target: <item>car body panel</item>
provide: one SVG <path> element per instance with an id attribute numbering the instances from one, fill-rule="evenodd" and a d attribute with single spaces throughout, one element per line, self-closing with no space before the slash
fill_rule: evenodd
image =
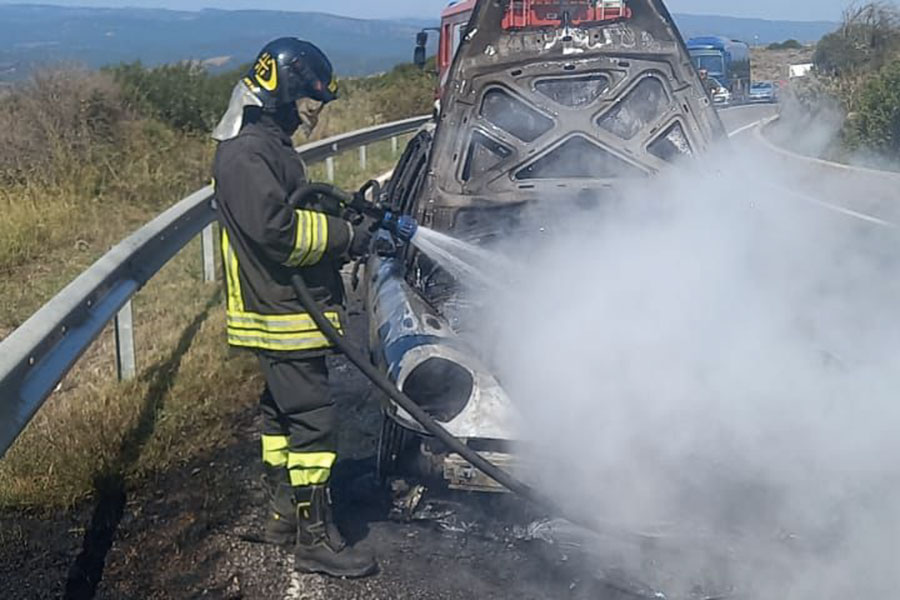
<path id="1" fill-rule="evenodd" d="M 451 65 L 442 76 L 442 96 L 436 121 L 423 129 L 407 147 L 386 190 L 385 200 L 396 212 L 414 215 L 423 226 L 478 244 L 487 244 L 524 210 L 559 211 L 559 204 L 588 197 L 598 201 L 615 197 L 620 187 L 649 177 L 704 152 L 726 137 L 721 121 L 667 9 L 660 0 L 627 0 L 627 17 L 572 26 L 564 17 L 558 26 L 504 27 L 509 11 L 523 5 L 523 0 L 478 0 L 473 7 Z M 456 364 L 450 369 L 466 382 L 459 396 L 469 396 L 471 402 L 442 421 L 455 434 L 467 440 L 513 440 L 515 436 L 515 403 L 488 370 L 491 361 L 478 345 L 466 343 L 469 310 L 464 290 L 429 257 L 411 248 L 398 260 L 379 257 L 369 264 L 370 341 L 373 358 L 406 392 L 410 373 L 433 357 Z M 385 414 L 408 434 L 424 437 L 424 432 L 401 410 L 389 403 Z M 399 453 L 394 429 L 379 454 L 389 458 Z M 458 457 L 445 464 L 444 473 L 461 474 Z M 466 13 L 455 10 L 447 18 L 455 27 Z M 434 335 L 435 322 L 446 335 Z"/>

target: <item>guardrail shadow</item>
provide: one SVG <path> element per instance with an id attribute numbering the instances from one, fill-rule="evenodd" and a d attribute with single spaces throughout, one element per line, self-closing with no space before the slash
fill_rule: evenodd
<path id="1" fill-rule="evenodd" d="M 142 377 L 150 382 L 138 422 L 124 438 L 114 468 L 95 477 L 94 486 L 97 503 L 84 536 L 81 551 L 68 571 L 64 596 L 65 600 L 92 600 L 102 579 L 108 554 L 123 516 L 127 500 L 126 475 L 137 462 L 146 444 L 152 436 L 156 428 L 158 416 L 165 406 L 165 398 L 180 370 L 183 361 L 202 325 L 209 317 L 212 310 L 221 303 L 222 292 L 220 287 L 210 298 L 204 308 L 183 331 L 175 348 L 169 357 L 148 370 Z"/>

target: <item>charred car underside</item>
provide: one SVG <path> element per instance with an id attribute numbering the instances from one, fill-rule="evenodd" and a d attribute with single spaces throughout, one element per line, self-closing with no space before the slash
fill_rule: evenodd
<path id="1" fill-rule="evenodd" d="M 597 1 L 483 0 L 475 3 L 454 59 L 444 78 L 440 106 L 435 121 L 410 142 L 386 191 L 386 202 L 399 212 L 415 216 L 424 226 L 476 244 L 486 244 L 511 228 L 524 210 L 547 203 L 548 195 L 557 204 L 570 200 L 615 198 L 617 186 L 651 176 L 675 162 L 704 152 L 725 133 L 667 10 L 659 0 Z M 411 248 L 403 257 L 374 257 L 368 266 L 368 309 L 371 323 L 370 342 L 374 360 L 409 395 L 456 436 L 503 468 L 514 462 L 509 445 L 515 438 L 516 409 L 486 365 L 491 361 L 464 342 L 465 320 L 458 317 L 458 291 L 452 279 L 426 256 Z M 379 461 L 383 476 L 409 469 L 411 459 L 458 489 L 489 490 L 497 487 L 455 455 L 447 455 L 403 410 L 388 404 Z"/>

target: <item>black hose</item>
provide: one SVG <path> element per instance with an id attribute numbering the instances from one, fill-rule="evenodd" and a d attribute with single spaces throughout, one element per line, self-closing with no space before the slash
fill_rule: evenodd
<path id="1" fill-rule="evenodd" d="M 555 504 L 542 496 L 530 486 L 520 481 L 484 458 L 450 433 L 384 375 L 341 335 L 329 320 L 325 318 L 312 296 L 302 276 L 295 274 L 292 278 L 292 283 L 300 302 L 318 327 L 331 342 L 374 384 L 414 418 L 423 428 L 448 447 L 451 451 L 456 452 L 480 471 L 504 487 L 530 501 L 556 511 Z"/>

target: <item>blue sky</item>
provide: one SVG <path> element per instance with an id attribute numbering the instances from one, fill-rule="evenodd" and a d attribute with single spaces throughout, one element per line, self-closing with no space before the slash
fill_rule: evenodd
<path id="1" fill-rule="evenodd" d="M 212 7 L 229 9 L 246 8 L 264 8 L 301 11 L 312 10 L 369 18 L 374 17 L 411 17 L 426 18 L 438 15 L 443 6 L 447 4 L 446 0 L 131 0 L 117 2 L 109 0 L 0 0 L 0 4 L 27 2 L 79 6 L 104 6 L 115 7 L 132 6 L 152 8 L 193 9 Z M 797 20 L 838 20 L 842 10 L 851 0 L 755 0 L 751 2 L 735 0 L 668 0 L 667 4 L 672 12 Z"/>

